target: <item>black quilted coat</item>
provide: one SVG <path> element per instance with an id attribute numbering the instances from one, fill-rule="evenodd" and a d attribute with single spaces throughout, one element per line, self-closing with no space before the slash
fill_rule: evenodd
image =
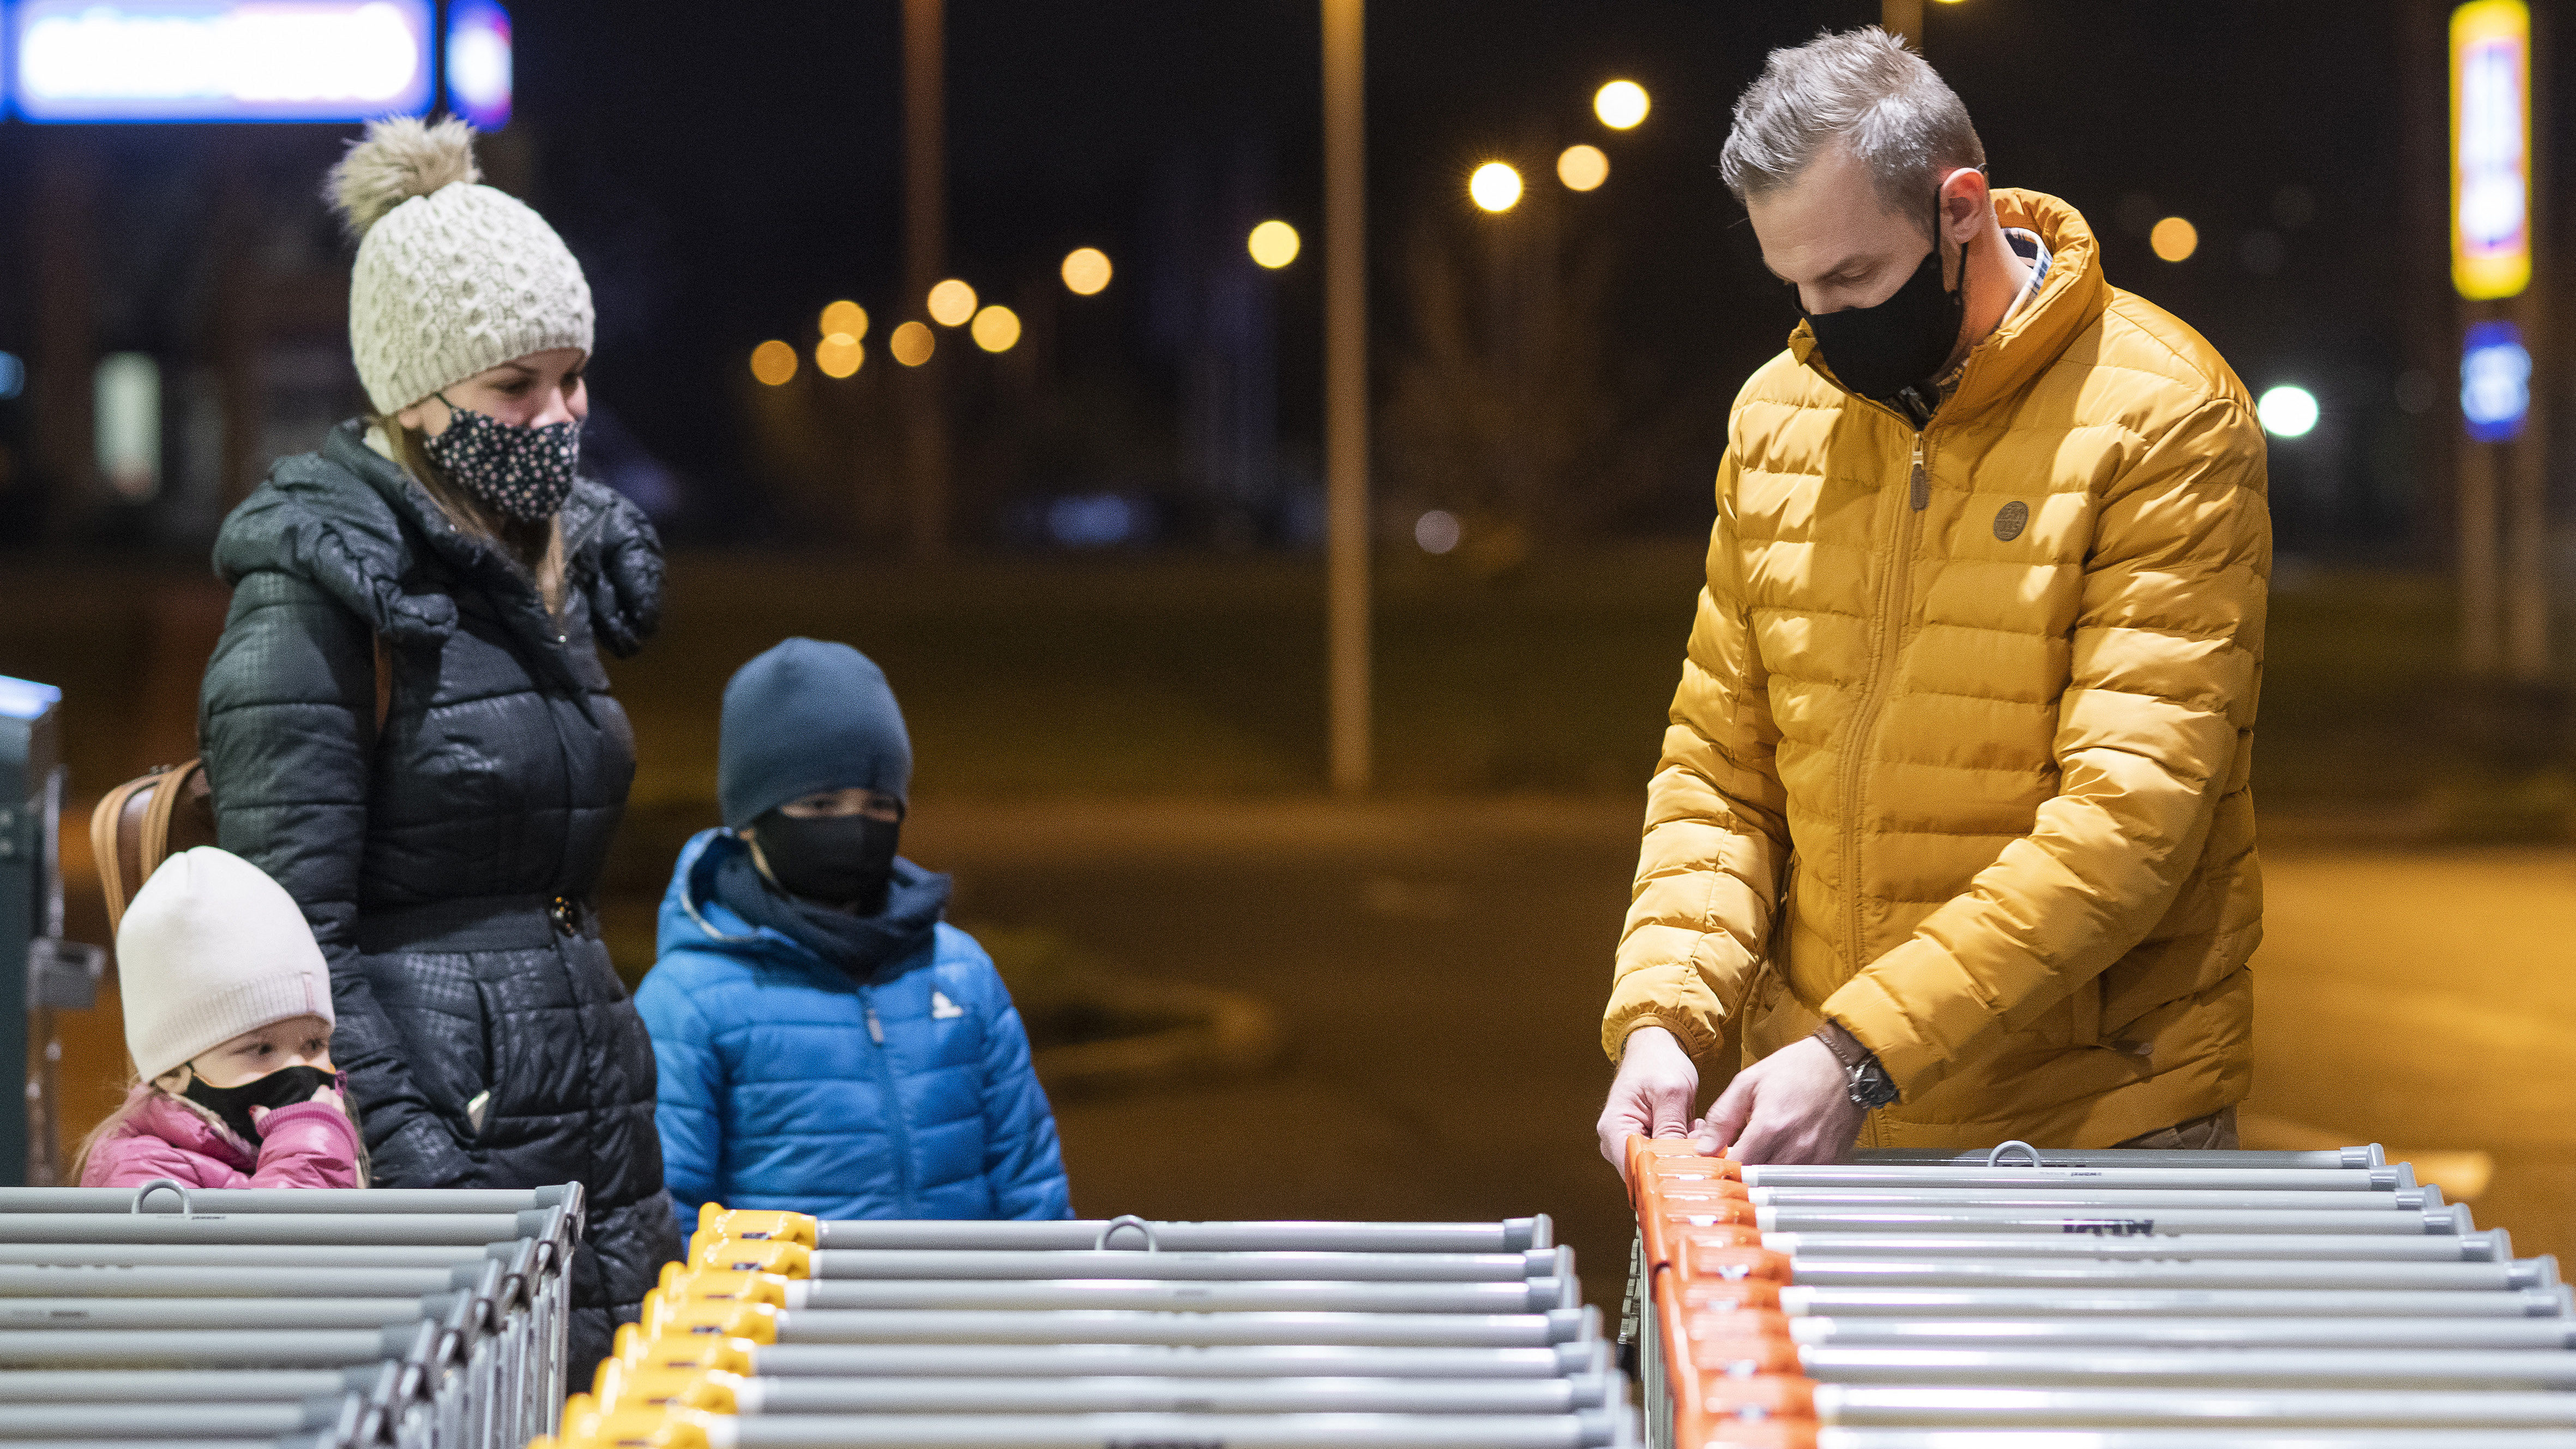
<path id="1" fill-rule="evenodd" d="M 569 578 L 562 619 L 551 617 L 528 574 L 491 546 L 452 526 L 414 478 L 366 446 L 361 423 L 335 428 L 321 452 L 284 459 L 222 527 L 215 570 L 234 587 L 227 624 L 204 681 L 199 729 L 223 847 L 262 866 L 300 902 L 331 965 L 337 1023 L 333 1057 L 351 1076 L 378 1186 L 524 1187 L 579 1180 L 588 1190 L 588 1236 L 574 1271 L 573 1371 L 583 1382 L 619 1318 L 631 1319 L 660 1264 L 680 1253 L 654 1122 L 655 1068 L 648 1036 L 599 939 L 588 901 L 634 774 L 632 736 L 593 645 L 631 654 L 655 626 L 663 581 L 658 539 L 634 506 L 593 482 L 580 482 L 562 512 Z M 390 660 L 390 706 L 377 738 L 375 640 Z"/>

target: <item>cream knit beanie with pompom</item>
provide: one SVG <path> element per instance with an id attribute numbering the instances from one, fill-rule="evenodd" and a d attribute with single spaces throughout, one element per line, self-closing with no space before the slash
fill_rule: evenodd
<path id="1" fill-rule="evenodd" d="M 454 118 L 432 126 L 412 117 L 374 121 L 329 174 L 326 194 L 359 244 L 351 285 L 349 326 L 357 370 L 376 412 L 387 416 L 490 367 L 540 351 L 568 347 L 590 352 L 595 321 L 591 294 L 579 265 L 552 228 L 527 205 L 479 182 L 469 125 Z"/>
<path id="2" fill-rule="evenodd" d="M 335 1022 L 328 966 L 300 908 L 286 890 L 254 864 L 215 847 L 199 847 L 168 857 L 148 878 L 122 916 L 116 940 L 121 1001 L 129 1049 L 142 1079 L 149 1081 L 246 1032 L 308 1013 Z"/>

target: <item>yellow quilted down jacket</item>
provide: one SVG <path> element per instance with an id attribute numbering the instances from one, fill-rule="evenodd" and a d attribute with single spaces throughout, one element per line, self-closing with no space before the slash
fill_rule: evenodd
<path id="1" fill-rule="evenodd" d="M 2105 1145 L 2235 1104 L 2250 1084 L 2251 955 L 2260 937 L 2261 895 L 2249 777 L 2270 557 L 2262 438 L 2243 386 L 2204 339 L 2162 310 L 2105 282 L 2095 239 L 2073 207 L 2036 192 L 1996 191 L 2000 220 L 2038 233 L 2054 257 L 2043 287 L 1968 356 L 1954 393 L 1919 434 L 1899 413 L 1845 393 L 1818 364 L 1805 326 L 1735 402 L 1702 593 L 1649 802 L 1641 859 L 1603 1031 L 1614 1059 L 1632 1027 L 1661 1023 L 1704 1058 L 1738 1012 L 1747 1062 L 1836 1020 L 1876 1054 L 1903 1094 L 1864 1126 L 1860 1145 L 1969 1147 L 2017 1137 L 2053 1145 Z"/>

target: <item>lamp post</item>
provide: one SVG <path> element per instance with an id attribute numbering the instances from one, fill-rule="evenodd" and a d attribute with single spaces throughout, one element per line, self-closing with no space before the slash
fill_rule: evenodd
<path id="1" fill-rule="evenodd" d="M 1367 393 L 1364 102 L 1364 0 L 1322 0 L 1325 204 L 1324 228 L 1328 750 L 1330 780 L 1336 794 L 1355 797 L 1367 791 L 1372 774 L 1370 625 L 1369 428 Z"/>
<path id="2" fill-rule="evenodd" d="M 903 0 L 905 275 L 911 306 L 919 306 L 944 272 L 946 206 L 944 144 L 944 0 Z M 908 411 L 905 467 L 910 496 L 910 550 L 916 558 L 935 558 L 946 552 L 950 462 L 942 364 L 935 356 L 911 371 L 910 383 L 922 396 Z"/>
<path id="3" fill-rule="evenodd" d="M 1881 28 L 1899 37 L 1919 53 L 1922 47 L 1923 0 L 1882 0 Z"/>

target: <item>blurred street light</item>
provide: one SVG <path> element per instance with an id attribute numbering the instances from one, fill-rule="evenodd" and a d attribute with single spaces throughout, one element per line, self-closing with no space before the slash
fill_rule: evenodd
<path id="1" fill-rule="evenodd" d="M 841 300 L 827 305 L 820 314 L 819 331 L 827 338 L 835 334 L 844 334 L 854 341 L 862 339 L 866 336 L 870 320 L 864 308 L 853 301 Z"/>
<path id="2" fill-rule="evenodd" d="M 1608 157 L 1600 148 L 1587 144 L 1578 144 L 1567 149 L 1561 154 L 1557 164 L 1557 173 L 1561 182 L 1569 189 L 1580 192 L 1589 192 L 1603 185 L 1609 173 Z"/>
<path id="3" fill-rule="evenodd" d="M 952 278 L 940 282 L 930 289 L 927 298 L 927 307 L 932 320 L 944 326 L 954 327 L 964 325 L 975 315 L 979 303 L 974 289 L 963 280 Z"/>
<path id="4" fill-rule="evenodd" d="M 759 344 L 751 354 L 750 365 L 754 376 L 761 383 L 770 386 L 783 385 L 794 377 L 799 365 L 798 351 L 785 341 L 772 339 Z"/>
<path id="5" fill-rule="evenodd" d="M 1006 306 L 992 305 L 981 309 L 973 318 L 970 334 L 977 346 L 990 353 L 1000 353 L 1009 350 L 1022 336 L 1022 324 L 1016 313 Z"/>
<path id="6" fill-rule="evenodd" d="M 1262 267 L 1275 270 L 1286 267 L 1296 259 L 1301 249 L 1301 238 L 1293 226 L 1283 220 L 1271 219 L 1258 224 L 1250 233 L 1247 244 L 1251 257 Z"/>
<path id="7" fill-rule="evenodd" d="M 1596 114 L 1603 124 L 1617 130 L 1632 129 L 1647 117 L 1651 103 L 1647 92 L 1635 82 L 1622 79 L 1604 84 L 1595 95 L 1594 106 Z"/>
<path id="8" fill-rule="evenodd" d="M 2196 227 L 2188 220 L 2179 216 L 2168 216 L 2155 223 L 2149 234 L 2150 249 L 2160 260 L 2177 264 L 2188 259 L 2197 251 L 2198 235 Z"/>
<path id="9" fill-rule="evenodd" d="M 916 319 L 899 325 L 893 332 L 889 340 L 889 349 L 897 362 L 907 367 L 918 367 L 928 361 L 935 350 L 935 335 L 929 326 Z"/>
<path id="10" fill-rule="evenodd" d="M 1066 255 L 1061 267 L 1062 280 L 1069 291 L 1082 296 L 1096 295 L 1109 285 L 1112 275 L 1112 265 L 1105 253 L 1094 247 L 1082 247 Z"/>
<path id="11" fill-rule="evenodd" d="M 2265 430 L 2274 436 L 2293 439 L 2304 436 L 2314 428 L 2319 418 L 2319 405 L 2314 395 L 2304 388 L 2289 383 L 2268 388 L 2257 401 L 2258 419 Z"/>
<path id="12" fill-rule="evenodd" d="M 863 344 L 852 333 L 834 332 L 820 341 L 815 348 L 815 362 L 818 369 L 829 378 L 842 379 L 855 374 L 864 363 L 865 351 Z"/>
<path id="13" fill-rule="evenodd" d="M 1506 163 L 1495 161 L 1480 165 L 1470 177 L 1469 192 L 1475 204 L 1487 212 L 1498 213 L 1511 209 L 1519 201 L 1522 191 L 1522 182 L 1518 172 Z"/>
<path id="14" fill-rule="evenodd" d="M 1444 555 L 1456 548 L 1463 532 L 1458 519 L 1448 511 L 1434 509 L 1421 514 L 1414 524 L 1413 535 L 1418 547 L 1432 555 Z"/>

